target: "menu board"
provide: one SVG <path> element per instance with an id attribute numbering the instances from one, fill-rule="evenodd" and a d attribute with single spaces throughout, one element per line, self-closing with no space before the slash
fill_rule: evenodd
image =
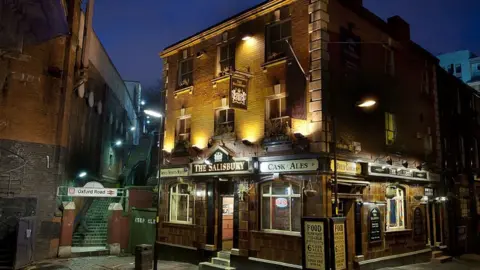
<path id="1" fill-rule="evenodd" d="M 369 215 L 369 242 L 372 243 L 376 243 L 381 242 L 382 238 L 381 229 L 381 213 L 378 207 L 375 207 L 370 210 Z"/>
<path id="2" fill-rule="evenodd" d="M 305 218 L 301 221 L 303 221 L 302 231 L 303 243 L 303 268 L 306 269 L 324 270 L 328 269 L 327 265 L 326 256 L 325 252 L 327 248 L 325 244 L 327 239 L 326 234 L 327 224 L 325 219 Z"/>
<path id="3" fill-rule="evenodd" d="M 334 255 L 335 269 L 338 270 L 342 270 L 347 269 L 346 247 L 345 220 L 341 220 L 340 222 L 336 220 L 333 220 L 333 235 Z"/>
<path id="4" fill-rule="evenodd" d="M 420 207 L 416 207 L 414 211 L 413 219 L 413 223 L 414 237 L 419 238 L 421 238 L 423 235 L 424 230 L 423 219 L 423 215 L 421 210 Z"/>

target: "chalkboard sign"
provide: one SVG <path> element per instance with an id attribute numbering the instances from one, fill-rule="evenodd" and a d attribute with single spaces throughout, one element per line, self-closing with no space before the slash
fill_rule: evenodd
<path id="1" fill-rule="evenodd" d="M 369 217 L 369 242 L 372 243 L 377 243 L 382 241 L 381 228 L 381 215 L 380 211 L 378 207 L 375 207 L 370 210 Z"/>
<path id="2" fill-rule="evenodd" d="M 421 238 L 422 237 L 424 232 L 423 215 L 421 210 L 420 207 L 416 207 L 414 211 L 413 221 L 414 237 L 419 238 Z"/>

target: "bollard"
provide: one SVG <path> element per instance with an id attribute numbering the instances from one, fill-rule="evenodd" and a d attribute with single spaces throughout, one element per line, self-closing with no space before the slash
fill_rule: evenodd
<path id="1" fill-rule="evenodd" d="M 152 268 L 153 254 L 152 245 L 142 244 L 141 245 L 137 245 L 135 251 L 135 270 L 149 270 Z"/>

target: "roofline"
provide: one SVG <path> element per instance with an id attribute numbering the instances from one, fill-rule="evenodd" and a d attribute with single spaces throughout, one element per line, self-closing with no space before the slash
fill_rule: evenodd
<path id="1" fill-rule="evenodd" d="M 288 4 L 296 0 L 267 0 L 259 4 L 241 12 L 232 16 L 225 20 L 195 34 L 180 41 L 168 46 L 158 55 L 162 58 L 169 56 L 173 54 L 177 51 L 184 48 L 184 47 L 193 45 L 217 35 L 226 30 L 235 28 L 240 24 L 250 20 L 256 17 L 261 16 L 268 13 L 284 4 Z"/>

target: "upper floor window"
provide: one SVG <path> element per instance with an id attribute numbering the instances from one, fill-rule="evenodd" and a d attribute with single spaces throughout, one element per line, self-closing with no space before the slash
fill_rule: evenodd
<path id="1" fill-rule="evenodd" d="M 396 137 L 397 133 L 397 129 L 395 115 L 391 113 L 386 112 L 385 115 L 385 127 L 386 141 L 386 145 L 393 145 L 395 142 Z"/>
<path id="2" fill-rule="evenodd" d="M 405 229 L 405 192 L 402 188 L 398 187 L 394 187 L 390 186 L 391 187 L 387 187 L 387 215 L 386 230 L 398 230 Z M 390 192 L 393 194 L 388 194 Z"/>
<path id="3" fill-rule="evenodd" d="M 176 141 L 190 141 L 191 122 L 191 118 L 189 117 L 182 117 L 177 119 L 176 132 Z"/>
<path id="4" fill-rule="evenodd" d="M 465 153 L 465 149 L 464 140 L 462 136 L 459 136 L 459 144 L 458 149 L 459 147 L 459 152 L 461 164 L 462 167 L 466 166 L 465 165 L 465 158 L 466 160 Z"/>
<path id="5" fill-rule="evenodd" d="M 262 230 L 272 230 L 285 231 L 300 232 L 301 228 L 302 206 L 301 189 L 300 185 L 292 182 L 273 181 L 261 185 L 262 194 L 261 201 L 261 226 Z"/>
<path id="6" fill-rule="evenodd" d="M 462 68 L 461 64 L 455 64 L 455 74 L 457 77 L 461 77 L 462 73 Z"/>
<path id="7" fill-rule="evenodd" d="M 193 85 L 193 58 L 189 56 L 189 50 L 183 50 L 181 54 L 181 60 L 179 61 L 178 74 L 178 88 L 184 88 Z"/>
<path id="8" fill-rule="evenodd" d="M 287 113 L 286 98 L 285 94 L 282 94 L 274 98 L 267 100 L 267 106 L 266 110 L 267 114 L 266 128 L 265 130 L 268 135 L 279 135 L 286 134 L 286 130 L 291 126 L 290 122 L 290 118 Z"/>
<path id="9" fill-rule="evenodd" d="M 429 90 L 430 85 L 429 76 L 430 75 L 429 72 L 428 68 L 425 68 L 423 72 L 422 83 L 422 92 L 428 94 L 430 89 Z"/>
<path id="10" fill-rule="evenodd" d="M 224 75 L 224 74 L 235 70 L 235 51 L 236 47 L 235 43 L 228 43 L 230 44 L 226 44 L 219 47 L 219 65 L 220 71 L 219 69 L 220 74 L 218 75 Z"/>
<path id="11" fill-rule="evenodd" d="M 428 127 L 427 130 L 427 134 L 424 139 L 424 144 L 425 152 L 428 154 L 432 153 L 433 149 L 433 139 L 431 127 Z"/>
<path id="12" fill-rule="evenodd" d="M 472 149 L 473 155 L 473 162 L 472 167 L 475 168 L 479 168 L 480 163 L 479 156 L 478 142 L 476 138 L 473 138 L 473 145 Z"/>
<path id="13" fill-rule="evenodd" d="M 170 218 L 170 222 L 181 223 L 192 223 L 193 211 L 193 205 L 189 200 L 194 198 L 190 195 L 189 184 L 176 184 L 171 186 L 170 191 L 170 203 L 169 205 L 170 209 L 169 214 Z"/>
<path id="14" fill-rule="evenodd" d="M 267 26 L 266 37 L 266 62 L 271 61 L 280 58 L 285 57 L 289 48 L 288 47 L 287 41 L 291 43 L 291 21 L 289 17 L 289 7 L 285 7 L 281 9 L 274 12 L 275 22 Z"/>
<path id="15" fill-rule="evenodd" d="M 394 50 L 389 46 L 385 46 L 385 73 L 393 76 L 395 73 L 394 53 Z"/>
<path id="16" fill-rule="evenodd" d="M 228 133 L 230 133 L 234 132 L 235 118 L 235 110 L 233 109 L 221 109 L 216 111 L 215 120 L 215 134 L 216 136 Z"/>
<path id="17" fill-rule="evenodd" d="M 454 72 L 454 65 L 452 64 L 448 64 L 450 65 L 447 65 L 445 69 L 446 69 L 446 70 L 449 74 L 453 74 Z"/>

